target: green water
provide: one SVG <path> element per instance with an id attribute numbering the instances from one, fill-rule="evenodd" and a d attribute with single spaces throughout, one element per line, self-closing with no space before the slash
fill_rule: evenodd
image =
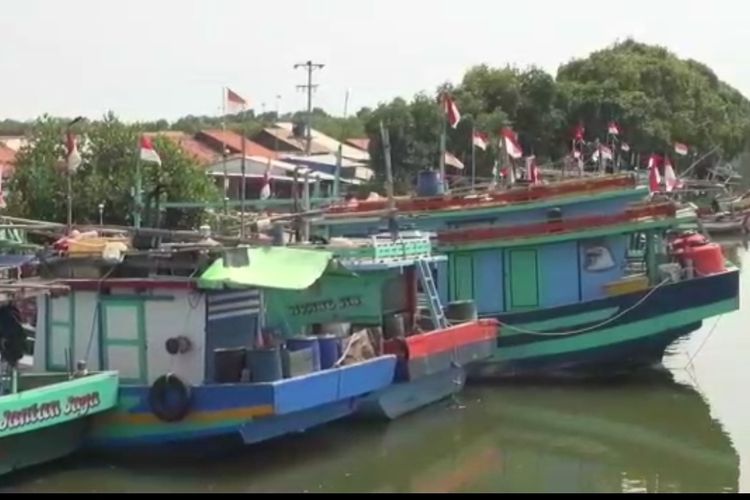
<path id="1" fill-rule="evenodd" d="M 84 457 L 55 464 L 13 478 L 1 491 L 44 492 L 537 492 L 750 492 L 750 406 L 747 388 L 750 384 L 750 335 L 742 319 L 750 317 L 748 299 L 743 301 L 743 311 L 705 322 L 703 329 L 673 348 L 665 360 L 668 371 L 646 373 L 627 383 L 573 384 L 539 386 L 471 387 L 454 400 L 387 425 L 334 425 L 308 434 L 258 446 L 226 459 L 188 463 L 134 462 Z M 743 274 L 743 299 L 750 295 L 750 270 Z"/>

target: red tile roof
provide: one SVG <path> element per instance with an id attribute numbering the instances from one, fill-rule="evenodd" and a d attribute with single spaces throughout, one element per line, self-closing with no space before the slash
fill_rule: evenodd
<path id="1" fill-rule="evenodd" d="M 346 143 L 352 146 L 364 151 L 368 151 L 370 139 L 368 138 L 351 138 L 346 140 Z"/>
<path id="2" fill-rule="evenodd" d="M 12 149 L 0 143 L 0 167 L 2 167 L 2 175 L 6 177 L 12 174 L 15 164 L 16 152 Z"/>
<path id="3" fill-rule="evenodd" d="M 230 155 L 242 154 L 242 136 L 232 131 L 217 129 L 209 129 L 207 130 L 201 130 L 195 137 L 199 142 L 203 143 L 218 153 L 221 153 L 222 142 L 229 151 Z M 277 158 L 277 154 L 261 145 L 249 139 L 246 139 L 246 156 L 258 156 L 275 159 Z"/>
<path id="4" fill-rule="evenodd" d="M 209 147 L 183 132 L 175 131 L 159 131 L 161 132 L 147 133 L 143 135 L 153 137 L 161 136 L 169 139 L 177 145 L 186 155 L 191 156 L 201 165 L 208 165 L 214 163 L 220 159 L 220 154 Z"/>

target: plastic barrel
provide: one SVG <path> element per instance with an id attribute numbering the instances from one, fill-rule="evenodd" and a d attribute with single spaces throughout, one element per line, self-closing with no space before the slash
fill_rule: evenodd
<path id="1" fill-rule="evenodd" d="M 431 170 L 423 170 L 418 173 L 417 180 L 417 195 L 420 197 L 431 197 L 440 195 L 444 193 L 443 185 L 438 172 Z"/>
<path id="2" fill-rule="evenodd" d="M 242 371 L 245 367 L 246 349 L 243 347 L 229 348 L 215 349 L 213 353 L 214 357 L 214 378 L 215 382 L 220 384 L 225 383 L 236 383 L 240 381 Z"/>
<path id="3" fill-rule="evenodd" d="M 313 337 L 299 337 L 291 338 L 286 340 L 286 346 L 288 350 L 293 352 L 301 349 L 311 348 L 313 352 L 313 366 L 316 371 L 320 370 L 320 349 L 317 337 L 311 336 Z"/>
<path id="4" fill-rule="evenodd" d="M 256 349 L 247 351 L 247 357 L 251 375 L 252 382 L 274 382 L 283 378 L 282 371 L 281 356 L 278 348 L 270 348 L 266 349 Z"/>
<path id="5" fill-rule="evenodd" d="M 384 339 L 404 338 L 406 334 L 405 321 L 403 315 L 399 314 L 394 314 L 383 317 L 383 335 Z"/>
<path id="6" fill-rule="evenodd" d="M 466 300 L 464 301 L 456 301 L 449 303 L 445 309 L 446 318 L 453 323 L 460 323 L 478 320 L 478 314 L 475 302 L 471 300 Z"/>
<path id="7" fill-rule="evenodd" d="M 320 353 L 320 361 L 321 369 L 325 370 L 334 367 L 335 364 L 342 355 L 341 337 L 336 335 L 322 335 L 318 337 Z"/>

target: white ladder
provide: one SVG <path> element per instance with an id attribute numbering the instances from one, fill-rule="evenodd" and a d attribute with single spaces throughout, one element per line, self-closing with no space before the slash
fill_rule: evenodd
<path id="1" fill-rule="evenodd" d="M 430 310 L 432 320 L 436 329 L 446 329 L 449 325 L 440 301 L 438 293 L 429 264 L 423 259 L 419 258 L 415 260 L 419 279 L 422 286 L 423 291 L 426 296 L 428 309 Z"/>

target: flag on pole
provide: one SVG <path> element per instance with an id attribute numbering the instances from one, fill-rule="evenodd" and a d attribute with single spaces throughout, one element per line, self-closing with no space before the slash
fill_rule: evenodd
<path id="1" fill-rule="evenodd" d="M 448 124 L 455 129 L 460 121 L 461 120 L 461 116 L 457 106 L 454 100 L 445 92 L 442 97 L 442 104 L 443 110 L 448 120 Z"/>
<path id="2" fill-rule="evenodd" d="M 449 152 L 445 152 L 445 165 L 451 166 L 458 169 L 464 169 L 464 164 L 455 156 Z"/>
<path id="3" fill-rule="evenodd" d="M 608 123 L 608 133 L 611 135 L 619 135 L 620 131 L 619 127 L 616 122 L 613 121 Z"/>
<path id="4" fill-rule="evenodd" d="M 681 156 L 686 156 L 688 153 L 689 149 L 687 145 L 680 143 L 675 143 L 674 146 L 675 153 Z"/>
<path id="5" fill-rule="evenodd" d="M 671 192 L 675 189 L 678 189 L 682 187 L 682 184 L 676 175 L 670 160 L 667 156 L 664 161 L 664 176 L 665 188 L 667 192 Z"/>
<path id="6" fill-rule="evenodd" d="M 239 95 L 233 91 L 227 87 L 226 102 L 228 112 L 232 114 L 236 114 L 241 112 L 245 110 L 247 105 L 247 101 Z"/>
<path id="7" fill-rule="evenodd" d="M 264 184 L 260 192 L 260 199 L 264 200 L 270 198 L 271 194 L 270 177 L 270 173 L 272 164 L 272 160 L 269 156 L 267 165 L 264 174 L 263 180 Z"/>
<path id="8" fill-rule="evenodd" d="M 649 188 L 652 193 L 660 191 L 661 179 L 659 171 L 659 167 L 663 162 L 663 158 L 660 156 L 655 154 L 651 154 L 648 161 L 649 179 Z"/>
<path id="9" fill-rule="evenodd" d="M 152 162 L 161 165 L 161 161 L 160 157 L 154 148 L 150 137 L 146 136 L 142 136 L 140 142 L 140 160 L 147 162 Z"/>
<path id="10" fill-rule="evenodd" d="M 628 143 L 624 142 L 622 142 L 620 146 L 621 150 L 625 152 L 629 152 L 630 151 L 630 147 Z"/>
<path id="11" fill-rule="evenodd" d="M 68 171 L 72 173 L 75 172 L 82 162 L 81 156 L 78 150 L 76 137 L 69 129 L 66 134 L 66 163 Z"/>
<path id="12" fill-rule="evenodd" d="M 479 131 L 475 131 L 473 135 L 473 146 L 478 148 L 484 151 L 487 149 L 489 141 L 489 136 L 484 133 Z"/>
<path id="13" fill-rule="evenodd" d="M 575 128 L 573 132 L 573 138 L 576 142 L 585 140 L 584 139 L 585 129 L 582 123 L 579 123 Z"/>
<path id="14" fill-rule="evenodd" d="M 608 160 L 613 160 L 613 153 L 611 149 L 606 145 L 600 143 L 599 149 L 592 154 L 592 161 L 598 161 L 601 154 L 603 159 Z"/>
<path id="15" fill-rule="evenodd" d="M 511 128 L 505 127 L 501 131 L 501 135 L 505 149 L 510 157 L 515 159 L 519 159 L 523 157 L 523 150 L 519 144 L 517 135 Z"/>

